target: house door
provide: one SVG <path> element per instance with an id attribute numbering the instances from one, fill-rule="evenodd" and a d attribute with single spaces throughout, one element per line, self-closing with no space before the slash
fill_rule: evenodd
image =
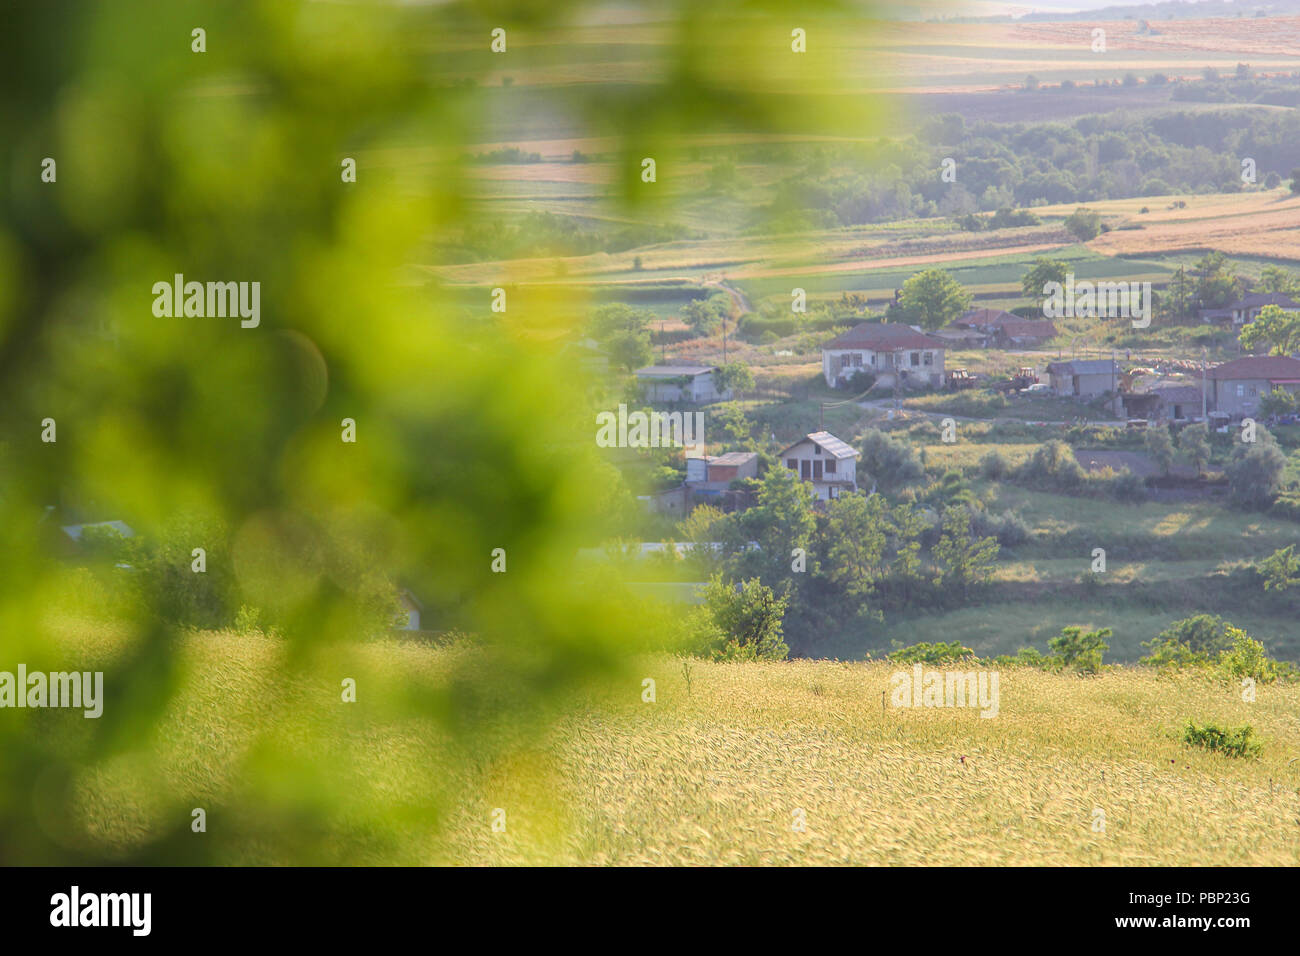
<path id="1" fill-rule="evenodd" d="M 820 460 L 814 460 L 812 463 L 813 472 L 812 476 L 814 481 L 821 481 L 823 477 L 823 462 Z"/>

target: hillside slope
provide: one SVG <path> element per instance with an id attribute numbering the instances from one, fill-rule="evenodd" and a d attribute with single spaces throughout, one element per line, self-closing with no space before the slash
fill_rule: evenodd
<path id="1" fill-rule="evenodd" d="M 647 659 L 590 686 L 579 699 L 541 709 L 516 700 L 478 648 L 386 641 L 292 657 L 275 637 L 199 632 L 180 641 L 176 690 L 158 723 L 123 752 L 96 758 L 77 718 L 58 715 L 70 732 L 51 736 L 52 745 L 78 768 L 79 812 L 60 840 L 113 858 L 147 858 L 150 846 L 200 840 L 210 862 L 537 864 L 959 864 L 1296 865 L 1300 858 L 1300 686 L 1260 686 L 1256 702 L 1245 703 L 1238 688 L 1200 678 L 1162 678 L 1141 669 L 1115 670 L 1090 680 L 1016 668 L 1000 670 L 997 716 L 956 708 L 894 708 L 884 699 L 895 664 L 826 662 L 689 664 L 666 658 Z M 1252 726 L 1264 744 L 1259 760 L 1235 759 L 1191 749 L 1179 739 L 1185 719 Z M 301 828 L 306 819 L 314 838 L 299 845 L 284 842 L 276 821 Z M 188 833 L 191 807 L 207 807 L 210 830 L 199 838 Z M 357 703 L 340 703 L 338 674 L 357 679 Z M 643 701 L 645 678 L 655 680 L 654 703 Z"/>

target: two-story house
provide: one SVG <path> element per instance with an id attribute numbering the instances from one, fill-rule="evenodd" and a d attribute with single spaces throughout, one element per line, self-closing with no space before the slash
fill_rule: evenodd
<path id="1" fill-rule="evenodd" d="M 860 454 L 844 442 L 824 430 L 808 435 L 783 450 L 778 457 L 786 467 L 793 471 L 804 481 L 812 484 L 815 495 L 819 500 L 828 500 L 856 490 L 856 460 Z"/>
<path id="2" fill-rule="evenodd" d="M 1276 388 L 1295 394 L 1300 394 L 1300 359 L 1283 356 L 1251 356 L 1224 363 L 1209 370 L 1210 398 L 1214 410 L 1233 416 L 1251 416 L 1257 411 L 1260 399 Z"/>

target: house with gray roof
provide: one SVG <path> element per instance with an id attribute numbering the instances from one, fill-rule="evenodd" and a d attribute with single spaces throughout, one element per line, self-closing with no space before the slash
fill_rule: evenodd
<path id="1" fill-rule="evenodd" d="M 719 390 L 715 378 L 716 366 L 682 364 L 678 365 L 656 365 L 638 369 L 635 373 L 646 401 L 654 403 L 680 403 L 699 404 L 731 400 L 732 390 Z"/>
<path id="2" fill-rule="evenodd" d="M 856 460 L 861 454 L 826 430 L 809 434 L 781 451 L 778 457 L 785 467 L 793 471 L 805 482 L 810 483 L 818 500 L 828 500 L 856 490 Z"/>
<path id="3" fill-rule="evenodd" d="M 1117 362 L 1113 358 L 1049 363 L 1046 368 L 1049 378 L 1049 383 L 1053 391 L 1060 396 L 1088 399 L 1119 390 L 1120 374 Z"/>

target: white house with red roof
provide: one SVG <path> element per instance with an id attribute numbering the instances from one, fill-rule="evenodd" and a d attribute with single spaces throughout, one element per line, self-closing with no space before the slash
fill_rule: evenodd
<path id="1" fill-rule="evenodd" d="M 835 387 L 847 381 L 858 371 L 865 371 L 875 375 L 878 382 L 887 386 L 897 383 L 909 388 L 942 387 L 944 380 L 944 359 L 946 344 L 943 340 L 927 334 L 916 327 L 889 323 L 863 323 L 822 345 L 824 377 L 829 386 Z"/>
<path id="2" fill-rule="evenodd" d="M 1224 363 L 1209 370 L 1208 376 L 1211 392 L 1210 399 L 1214 410 L 1236 416 L 1248 416 L 1256 413 L 1261 398 L 1276 388 L 1295 394 L 1300 394 L 1300 359 L 1283 356 L 1251 356 Z"/>
<path id="3" fill-rule="evenodd" d="M 781 451 L 779 457 L 782 464 L 812 486 L 815 496 L 820 500 L 828 500 L 856 490 L 856 460 L 861 454 L 825 430 L 807 435 Z"/>

